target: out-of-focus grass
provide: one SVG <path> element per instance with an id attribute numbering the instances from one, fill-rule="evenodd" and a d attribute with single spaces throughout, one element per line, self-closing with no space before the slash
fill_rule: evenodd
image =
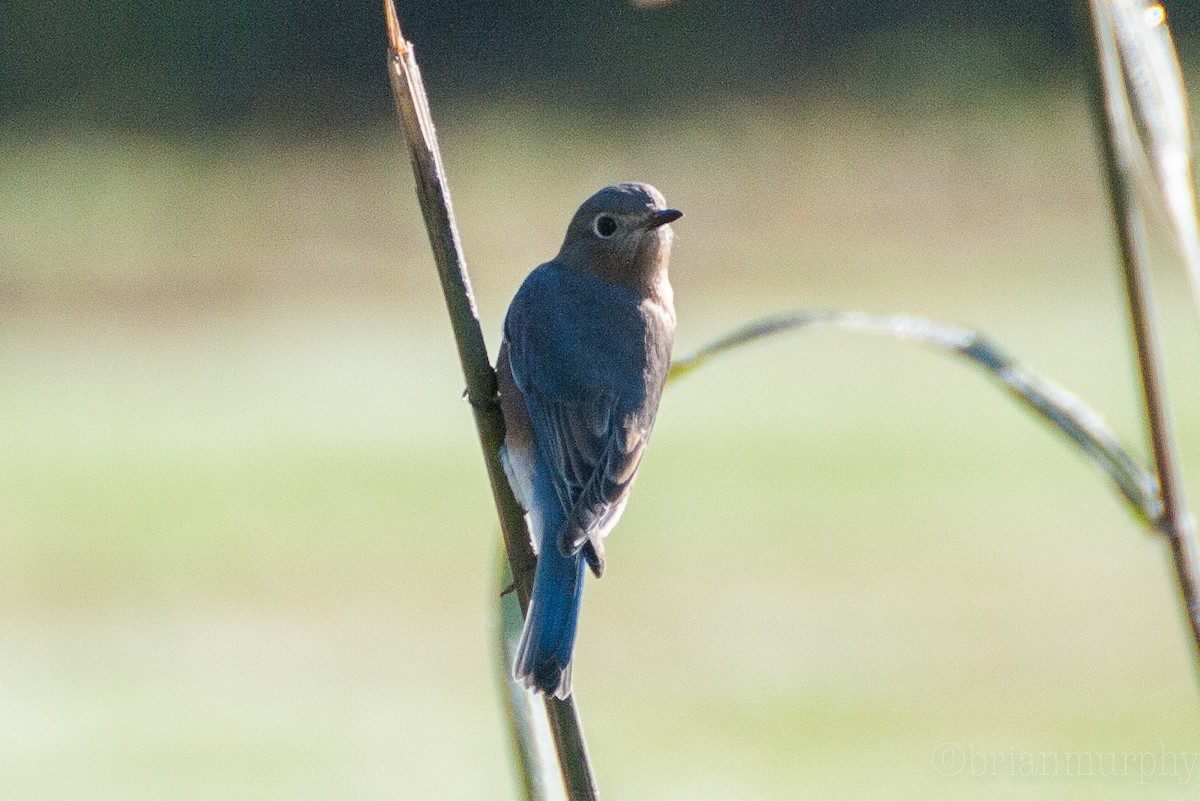
<path id="1" fill-rule="evenodd" d="M 509 775 L 485 629 L 497 542 L 489 498 L 398 136 L 386 129 L 348 140 L 296 143 L 261 137 L 192 145 L 108 136 L 10 134 L 0 142 L 0 300 L 0 795 L 18 798 L 479 798 L 505 794 Z M 972 753 L 1193 752 L 1200 715 L 1191 655 L 1163 547 L 1140 532 L 1094 470 L 962 366 L 897 344 L 823 332 L 760 346 L 707 368 L 670 389 L 634 502 L 610 547 L 610 571 L 588 586 L 576 679 L 601 784 L 609 798 L 1186 798 L 1195 788 L 1171 776 L 978 776 L 978 761 L 947 777 L 934 768 L 939 745 Z M 880 118 L 857 108 L 765 106 L 622 126 L 513 106 L 500 115 L 463 108 L 442 115 L 447 161 L 489 335 L 524 271 L 553 253 L 574 204 L 601 184 L 627 177 L 653 181 L 685 211 L 674 265 L 684 350 L 759 312 L 829 306 L 912 311 L 982 328 L 1102 409 L 1124 432 L 1135 432 L 1133 376 L 1085 115 L 1073 104 L 1051 99 L 945 116 Z M 1182 276 L 1164 271 L 1161 282 L 1185 457 L 1198 451 L 1195 327 Z"/>

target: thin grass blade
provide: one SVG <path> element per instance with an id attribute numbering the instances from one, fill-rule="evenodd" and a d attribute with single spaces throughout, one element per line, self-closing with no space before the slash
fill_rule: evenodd
<path id="1" fill-rule="evenodd" d="M 1108 43 L 1103 63 L 1110 116 L 1114 124 L 1120 156 L 1139 183 L 1142 193 L 1156 200 L 1153 205 L 1163 210 L 1189 274 L 1196 303 L 1200 309 L 1200 232 L 1193 172 L 1189 105 L 1182 72 L 1163 6 L 1147 0 L 1108 0 L 1097 3 L 1097 35 Z"/>
<path id="2" fill-rule="evenodd" d="M 1171 418 L 1150 286 L 1147 245 L 1138 186 L 1147 187 L 1148 147 L 1171 153 L 1181 145 L 1180 119 L 1186 122 L 1186 114 L 1170 108 L 1181 92 L 1162 88 L 1173 79 L 1153 65 L 1162 61 L 1163 39 L 1153 40 L 1138 24 L 1163 24 L 1151 8 L 1152 17 L 1135 25 L 1129 12 L 1136 8 L 1145 16 L 1149 7 L 1129 4 L 1130 0 L 1087 0 L 1088 14 L 1077 17 L 1081 31 L 1096 44 L 1087 65 L 1093 113 L 1101 137 L 1100 145 L 1118 247 L 1118 256 L 1129 311 L 1130 329 L 1138 364 L 1147 428 L 1163 510 L 1158 528 L 1170 545 L 1180 595 L 1200 660 L 1200 565 L 1195 522 L 1188 508 L 1174 427 Z M 1139 126 L 1144 129 L 1149 145 L 1144 144 Z M 1142 191 L 1153 200 L 1155 193 Z M 1196 271 L 1191 271 L 1195 288 Z"/>

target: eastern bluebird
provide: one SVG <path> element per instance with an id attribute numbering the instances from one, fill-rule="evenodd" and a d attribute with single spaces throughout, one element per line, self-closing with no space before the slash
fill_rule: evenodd
<path id="1" fill-rule="evenodd" d="M 571 693 L 570 667 L 586 564 L 598 578 L 604 567 L 603 537 L 615 526 L 625 507 L 653 424 L 670 363 L 676 318 L 667 268 L 674 233 L 668 225 L 683 214 L 666 206 L 660 191 L 643 183 L 624 183 L 604 188 L 583 203 L 572 219 L 557 257 L 531 271 L 508 308 L 497 368 L 507 433 L 501 457 L 515 495 L 528 514 L 538 559 L 532 596 L 513 672 L 526 686 L 564 699 Z"/>

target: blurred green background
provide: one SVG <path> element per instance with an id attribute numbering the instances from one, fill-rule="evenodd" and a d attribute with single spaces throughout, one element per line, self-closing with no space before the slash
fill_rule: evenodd
<path id="1" fill-rule="evenodd" d="M 512 782 L 487 634 L 498 534 L 449 332 L 386 83 L 381 10 L 372 4 L 225 2 L 202 5 L 49 6 L 9 1 L 0 10 L 0 798 L 23 799 L 464 799 L 509 797 Z M 1194 798 L 1200 717 L 1194 661 L 1164 548 L 1140 530 L 1093 468 L 969 369 L 913 347 L 846 334 L 814 333 L 762 345 L 713 364 L 669 390 L 634 501 L 610 546 L 610 570 L 587 589 L 575 680 L 600 783 L 608 799 L 960 798 Z M 613 2 L 561 6 L 482 2 L 399 6 L 430 86 L 483 321 L 493 349 L 507 301 L 528 269 L 554 253 L 572 209 L 598 186 L 625 178 L 651 181 L 685 212 L 673 263 L 683 352 L 754 316 L 798 307 L 906 311 L 979 328 L 1092 403 L 1140 450 L 1135 385 L 1104 199 L 1078 72 L 1078 43 L 1058 3 L 741 3 L 686 0 L 650 14 Z M 1183 275 L 1157 227 L 1160 305 L 1186 466 L 1200 470 L 1200 331 Z M 1005 754 L 1129 754 L 1129 775 L 1006 776 Z M 1194 3 L 1167 3 L 1186 64 L 1198 63 L 1200 15 Z"/>

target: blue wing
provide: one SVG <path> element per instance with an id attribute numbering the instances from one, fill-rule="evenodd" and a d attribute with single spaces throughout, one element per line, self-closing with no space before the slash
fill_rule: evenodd
<path id="1" fill-rule="evenodd" d="M 669 362 L 672 333 L 635 291 L 587 276 L 550 262 L 531 273 L 515 297 L 504 324 L 513 379 L 522 394 L 535 434 L 538 454 L 547 467 L 567 522 L 557 544 L 565 555 L 575 554 L 589 539 L 596 544 L 624 507 L 653 424 Z"/>

